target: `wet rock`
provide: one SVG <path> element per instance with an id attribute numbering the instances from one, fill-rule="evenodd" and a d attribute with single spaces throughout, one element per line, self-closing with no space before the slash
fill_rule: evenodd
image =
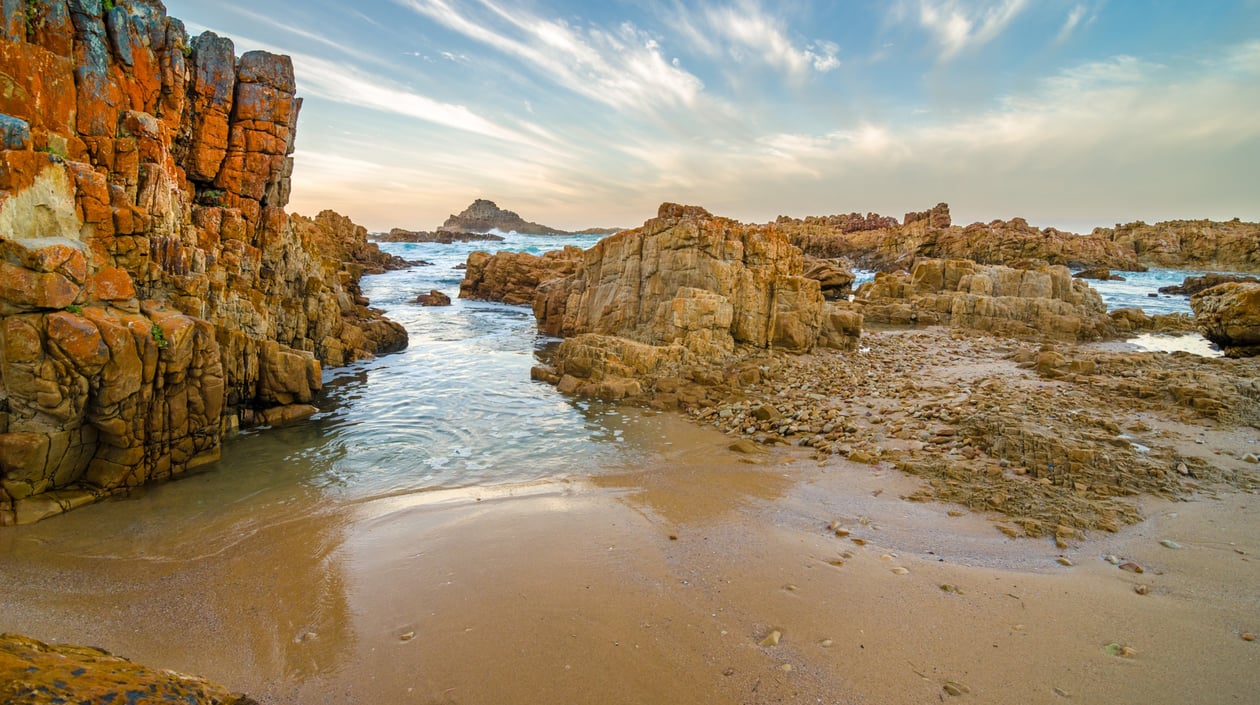
<path id="1" fill-rule="evenodd" d="M 414 302 L 423 306 L 434 307 L 439 307 L 450 306 L 452 302 L 449 296 L 442 292 L 437 290 L 432 290 L 428 293 L 419 295 L 415 298 Z"/>
<path id="2" fill-rule="evenodd" d="M 1251 357 L 1260 354 L 1260 283 L 1250 282 L 1246 283 L 1227 283 L 1205 290 L 1191 297 L 1191 305 L 1201 333 L 1211 341 L 1222 347 L 1228 357 Z"/>

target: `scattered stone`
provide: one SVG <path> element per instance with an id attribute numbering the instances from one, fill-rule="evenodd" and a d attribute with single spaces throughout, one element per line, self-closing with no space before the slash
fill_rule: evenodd
<path id="1" fill-rule="evenodd" d="M 848 528 L 837 528 L 834 532 L 836 536 L 842 538 L 850 536 L 851 532 Z"/>
<path id="2" fill-rule="evenodd" d="M 1058 564 L 1068 567 L 1075 565 L 1070 559 L 1064 556 L 1060 556 L 1055 559 Z"/>
<path id="3" fill-rule="evenodd" d="M 779 670 L 786 672 L 790 672 L 793 670 L 793 666 L 789 663 L 784 663 L 779 666 Z"/>
<path id="4" fill-rule="evenodd" d="M 823 639 L 820 643 L 821 647 L 827 648 L 831 647 L 834 643 L 832 639 Z"/>
<path id="5" fill-rule="evenodd" d="M 905 575 L 911 573 L 907 568 L 900 566 L 896 566 L 891 569 L 891 572 L 896 575 Z"/>
<path id="6" fill-rule="evenodd" d="M 1256 637 L 1254 633 L 1250 632 L 1244 632 L 1240 634 L 1240 638 L 1244 641 L 1250 642 L 1255 641 Z"/>
<path id="7" fill-rule="evenodd" d="M 957 697 L 971 692 L 969 687 L 961 683 L 950 680 L 943 685 L 943 689 L 948 695 Z"/>
<path id="8" fill-rule="evenodd" d="M 1110 554 L 1107 555 L 1102 559 L 1112 565 L 1119 565 L 1123 560 L 1117 556 Z"/>
<path id="9" fill-rule="evenodd" d="M 1150 588 L 1145 584 L 1139 584 L 1134 586 L 1134 592 L 1139 595 L 1145 595 L 1149 594 Z"/>
<path id="10" fill-rule="evenodd" d="M 772 631 L 759 642 L 759 646 L 764 647 L 773 647 L 779 645 L 782 637 L 782 632 L 777 629 Z"/>
<path id="11" fill-rule="evenodd" d="M 400 635 L 399 640 L 405 642 L 409 641 L 415 638 L 416 634 L 414 631 L 409 631 Z"/>
<path id="12" fill-rule="evenodd" d="M 728 448 L 732 451 L 738 453 L 751 455 L 758 454 L 765 454 L 769 452 L 766 447 L 749 439 L 741 439 L 731 444 Z"/>
<path id="13" fill-rule="evenodd" d="M 1131 561 L 1127 561 L 1118 565 L 1119 569 L 1138 574 L 1141 574 L 1145 572 L 1144 568 L 1140 565 Z"/>
<path id="14" fill-rule="evenodd" d="M 1064 698 L 1071 698 L 1072 696 L 1070 692 L 1060 687 L 1054 687 L 1053 692 L 1057 695 Z"/>
<path id="15" fill-rule="evenodd" d="M 1182 545 L 1172 540 L 1168 539 L 1160 540 L 1160 544 L 1166 548 L 1173 549 L 1181 549 Z"/>

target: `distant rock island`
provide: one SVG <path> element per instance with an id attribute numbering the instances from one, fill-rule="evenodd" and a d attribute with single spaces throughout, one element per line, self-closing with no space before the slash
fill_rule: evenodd
<path id="1" fill-rule="evenodd" d="M 593 228 L 574 231 L 567 231 L 527 221 L 513 211 L 501 209 L 492 200 L 478 199 L 457 215 L 450 215 L 437 232 L 461 232 L 486 233 L 495 230 L 502 232 L 515 232 L 528 235 L 560 235 L 593 234 L 608 235 L 620 232 L 624 228 Z"/>

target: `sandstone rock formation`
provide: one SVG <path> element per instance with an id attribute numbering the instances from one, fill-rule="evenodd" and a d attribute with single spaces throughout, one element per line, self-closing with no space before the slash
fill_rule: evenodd
<path id="1" fill-rule="evenodd" d="M 1090 236 L 1105 239 L 1133 252 L 1140 262 L 1153 267 L 1250 272 L 1260 272 L 1260 223 L 1243 222 L 1236 218 L 1228 223 L 1203 220 L 1188 221 L 1184 220 L 1163 222 L 1150 225 L 1140 221 L 1110 228 L 1096 228 Z"/>
<path id="2" fill-rule="evenodd" d="M 712 215 L 700 207 L 666 204 L 642 227 L 604 239 L 585 252 L 577 272 L 539 287 L 533 310 L 543 333 L 564 338 L 551 370 L 538 370 L 537 377 L 559 382 L 563 388 L 606 396 L 623 396 L 637 377 L 665 374 L 665 367 L 730 360 L 739 345 L 806 353 L 820 343 L 853 347 L 861 318 L 852 312 L 826 309 L 818 281 L 804 276 L 804 256 L 773 226 L 750 226 Z"/>
<path id="3" fill-rule="evenodd" d="M 1145 269 L 1131 251 L 1100 236 L 1085 237 L 1048 228 L 1040 229 L 1030 226 L 1023 218 L 957 227 L 952 225 L 948 206 L 942 203 L 926 211 L 906 214 L 904 225 L 898 225 L 895 220 L 868 215 L 864 222 L 878 227 L 851 227 L 856 224 L 848 220 L 835 227 L 815 219 L 789 222 L 783 226 L 795 244 L 807 254 L 816 257 L 846 257 L 859 267 L 881 271 L 891 271 L 907 268 L 919 257 L 941 259 L 967 259 L 982 264 L 1009 265 L 1028 263 L 1062 265 L 1074 268 L 1099 267 L 1128 271 Z"/>
<path id="4" fill-rule="evenodd" d="M 1082 280 L 1072 278 L 1067 267 L 1047 266 L 1032 270 L 979 265 L 969 260 L 940 260 L 922 259 L 916 262 L 911 273 L 881 274 L 857 291 L 857 300 L 867 321 L 892 324 L 938 324 L 982 330 L 1005 335 L 1047 337 L 1065 340 L 1091 340 L 1110 334 L 1114 328 L 1101 297 Z"/>
<path id="5" fill-rule="evenodd" d="M 232 42 L 207 32 L 192 40 L 157 0 L 120 0 L 110 3 L 75 1 L 0 4 L 0 70 L 8 86 L 0 95 L 0 411 L 0 524 L 32 521 L 150 480 L 169 477 L 217 460 L 222 433 L 240 423 L 277 423 L 314 413 L 310 403 L 321 384 L 320 365 L 336 365 L 405 346 L 406 332 L 371 309 L 357 286 L 362 273 L 399 265 L 366 241 L 366 231 L 330 211 L 311 219 L 285 214 L 298 108 L 290 59 L 259 51 L 235 57 Z"/>
<path id="6" fill-rule="evenodd" d="M 494 230 L 532 235 L 612 234 L 620 231 L 620 228 L 595 228 L 578 231 L 566 231 L 527 221 L 513 211 L 501 209 L 492 200 L 478 199 L 458 215 L 450 215 L 438 231 L 485 233 Z"/>
<path id="7" fill-rule="evenodd" d="M 443 244 L 451 244 L 455 242 L 464 242 L 487 241 L 498 242 L 505 241 L 504 237 L 490 233 L 481 233 L 440 230 L 436 232 L 418 231 L 411 231 L 400 228 L 392 228 L 388 234 L 377 234 L 370 237 L 377 242 L 407 242 L 411 243 L 432 242 Z"/>
<path id="8" fill-rule="evenodd" d="M 1224 283 L 1191 296 L 1191 306 L 1200 331 L 1207 338 L 1221 347 L 1229 357 L 1249 357 L 1260 355 L 1260 283 L 1246 282 Z"/>
<path id="9" fill-rule="evenodd" d="M 569 275 L 577 271 L 582 259 L 582 249 L 567 245 L 564 249 L 545 253 L 540 256 L 525 252 L 502 251 L 495 254 L 479 251 L 470 254 L 465 265 L 465 273 L 460 289 L 460 298 L 494 301 L 517 305 L 532 305 L 539 286 L 543 283 Z"/>
<path id="10" fill-rule="evenodd" d="M 176 702 L 188 705 L 258 705 L 253 699 L 197 677 L 145 667 L 95 648 L 48 644 L 13 634 L 0 634 L 0 702 L 37 704 L 50 703 L 157 703 Z"/>
<path id="11" fill-rule="evenodd" d="M 779 217 L 776 222 L 806 254 L 817 257 L 846 257 L 861 268 L 889 271 L 908 267 L 916 258 L 967 259 L 980 263 L 1014 266 L 1038 264 L 1064 265 L 1074 269 L 1106 269 L 1124 271 L 1144 271 L 1147 267 L 1260 271 L 1260 224 L 1243 222 L 1173 221 L 1151 225 L 1140 222 L 1108 228 L 1097 228 L 1089 235 L 1078 235 L 1051 228 L 1035 229 L 1022 218 L 953 226 L 948 206 L 942 203 L 926 211 L 907 213 L 903 222 L 873 213 L 800 218 Z"/>

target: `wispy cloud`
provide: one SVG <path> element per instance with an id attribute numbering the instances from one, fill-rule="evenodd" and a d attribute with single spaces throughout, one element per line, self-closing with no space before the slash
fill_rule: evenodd
<path id="1" fill-rule="evenodd" d="M 1070 11 L 1055 40 L 1055 44 L 1063 44 L 1071 37 L 1085 16 L 1087 9 L 1084 5 L 1076 4 Z"/>
<path id="2" fill-rule="evenodd" d="M 703 41 L 700 46 L 715 55 L 724 51 L 729 58 L 739 61 L 752 58 L 784 71 L 798 81 L 812 71 L 827 72 L 839 67 L 841 63 L 837 56 L 840 47 L 834 42 L 819 40 L 799 46 L 789 37 L 782 19 L 770 14 L 755 0 L 741 0 L 737 4 L 728 6 L 709 6 L 702 11 L 704 29 L 724 42 Z"/>
<path id="3" fill-rule="evenodd" d="M 948 61 L 964 51 L 985 45 L 1001 35 L 1028 4 L 1027 0 L 1002 0 L 985 4 L 959 2 L 955 0 L 918 0 L 916 12 L 914 7 L 902 2 L 893 6 L 890 16 L 895 22 L 912 18 L 932 35 L 939 47 L 939 57 L 941 61 Z"/>
<path id="4" fill-rule="evenodd" d="M 544 78 L 571 91 L 616 108 L 654 108 L 692 104 L 704 87 L 699 79 L 665 57 L 657 39 L 626 21 L 613 29 L 575 26 L 562 19 L 547 19 L 530 13 L 522 8 L 508 8 L 490 0 L 480 0 L 481 14 L 475 17 L 469 3 L 453 3 L 446 0 L 394 0 L 399 3 L 455 32 L 525 62 Z"/>

